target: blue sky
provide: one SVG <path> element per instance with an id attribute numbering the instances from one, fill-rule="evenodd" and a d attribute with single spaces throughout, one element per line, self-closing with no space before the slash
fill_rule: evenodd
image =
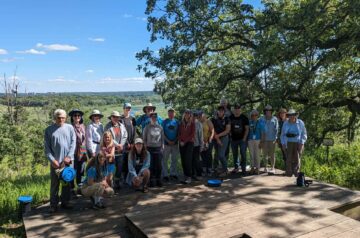
<path id="1" fill-rule="evenodd" d="M 1 0 L 0 15 L 0 29 L 2 29 L 0 40 L 0 75 L 6 74 L 8 78 L 12 77 L 16 68 L 21 87 L 20 92 L 75 92 L 128 91 L 152 90 L 154 82 L 149 79 L 145 79 L 142 73 L 138 72 L 136 68 L 139 63 L 135 58 L 135 54 L 148 46 L 155 50 L 161 46 L 161 42 L 150 44 L 149 39 L 149 33 L 146 29 L 145 0 L 38 0 L 31 1 L 20 0 Z M 260 0 L 252 1 L 247 1 L 258 5 Z"/>

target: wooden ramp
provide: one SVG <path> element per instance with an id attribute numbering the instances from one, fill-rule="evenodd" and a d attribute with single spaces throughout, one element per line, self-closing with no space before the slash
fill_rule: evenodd
<path id="1" fill-rule="evenodd" d="M 193 187 L 189 186 L 163 192 L 155 195 L 151 198 L 139 200 L 135 206 L 125 215 L 127 223 L 135 237 L 152 237 L 156 238 L 165 237 L 265 237 L 344 237 L 360 237 L 360 222 L 337 213 L 331 211 L 330 209 L 341 204 L 360 199 L 360 193 L 332 185 L 315 182 L 307 188 L 295 187 L 295 179 L 281 176 L 274 176 L 260 175 L 225 181 L 221 188 L 211 188 L 201 185 Z"/>

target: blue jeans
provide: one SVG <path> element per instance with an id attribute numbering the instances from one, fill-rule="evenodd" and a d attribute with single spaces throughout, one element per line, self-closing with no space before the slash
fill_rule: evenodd
<path id="1" fill-rule="evenodd" d="M 245 142 L 242 140 L 235 140 L 231 141 L 231 146 L 233 155 L 234 167 L 237 169 L 239 166 L 240 165 L 243 172 L 246 171 L 246 156 L 247 142 Z M 241 159 L 239 163 L 239 161 L 238 152 L 240 148 L 240 153 Z"/>
<path id="2" fill-rule="evenodd" d="M 215 148 L 215 153 L 219 161 L 221 162 L 223 171 L 227 171 L 227 164 L 226 151 L 228 147 L 229 139 L 229 137 L 228 136 L 224 136 L 220 138 L 222 145 L 219 145 L 215 140 L 214 144 Z"/>

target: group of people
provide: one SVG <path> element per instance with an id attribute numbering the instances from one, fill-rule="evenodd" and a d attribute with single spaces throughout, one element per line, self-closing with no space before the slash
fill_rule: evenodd
<path id="1" fill-rule="evenodd" d="M 148 192 L 148 187 L 161 186 L 166 182 L 180 180 L 177 164 L 178 156 L 180 154 L 183 176 L 182 183 L 189 184 L 203 176 L 226 176 L 228 172 L 228 160 L 230 148 L 233 156 L 233 173 L 241 172 L 245 176 L 247 164 L 246 160 L 247 148 L 249 148 L 251 167 L 250 174 L 260 174 L 260 150 L 264 152 L 265 172 L 275 173 L 275 146 L 279 144 L 286 166 L 286 176 L 297 175 L 300 169 L 300 158 L 307 135 L 303 121 L 297 118 L 298 114 L 292 109 L 288 110 L 280 109 L 277 116 L 273 114 L 273 109 L 269 104 L 263 109 L 264 115 L 260 119 L 258 110 L 251 110 L 249 119 L 242 111 L 242 105 L 235 103 L 231 109 L 226 100 L 222 99 L 215 113 L 210 118 L 204 111 L 186 109 L 178 120 L 175 108 L 169 108 L 167 118 L 163 120 L 156 112 L 156 107 L 149 103 L 143 107 L 144 114 L 135 119 L 131 114 L 131 103 L 124 103 L 122 115 L 117 111 L 113 111 L 109 117 L 108 123 L 104 126 L 101 121 L 104 116 L 99 110 L 93 110 L 89 117 L 91 121 L 89 125 L 85 126 L 83 120 L 84 113 L 78 109 L 71 110 L 68 115 L 63 109 L 57 109 L 54 113 L 54 123 L 45 130 L 45 150 L 46 156 L 51 163 L 51 173 L 50 203 L 52 212 L 57 211 L 59 200 L 59 186 L 61 182 L 59 171 L 67 166 L 72 166 L 76 171 L 75 183 L 63 184 L 61 194 L 61 207 L 65 209 L 71 209 L 70 198 L 76 184 L 80 193 L 85 196 L 91 198 L 94 208 L 100 209 L 104 208 L 103 197 L 113 195 L 116 188 L 120 188 L 125 183 L 137 190 Z M 66 123 L 67 116 L 71 117 L 71 125 Z M 267 166 L 270 158 L 270 167 Z"/>

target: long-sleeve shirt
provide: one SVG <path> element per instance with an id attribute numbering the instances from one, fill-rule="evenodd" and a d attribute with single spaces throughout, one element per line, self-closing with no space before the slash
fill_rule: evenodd
<path id="1" fill-rule="evenodd" d="M 195 147 L 200 146 L 200 148 L 202 148 L 204 143 L 203 136 L 203 127 L 201 122 L 197 120 L 195 120 L 195 134 L 194 145 Z"/>
<path id="2" fill-rule="evenodd" d="M 143 138 L 144 144 L 148 147 L 162 147 L 162 146 L 164 143 L 164 135 L 163 128 L 157 123 L 154 124 L 150 123 L 144 129 L 143 134 Z"/>
<path id="3" fill-rule="evenodd" d="M 266 141 L 274 141 L 277 139 L 279 127 L 278 120 L 275 116 L 273 116 L 269 119 L 268 119 L 265 117 L 260 118 L 260 123 L 262 124 L 264 139 Z"/>
<path id="4" fill-rule="evenodd" d="M 100 146 L 101 138 L 104 132 L 104 129 L 102 124 L 100 124 L 92 123 L 88 125 L 86 129 L 86 146 L 90 153 L 98 153 L 100 150 Z"/>
<path id="5" fill-rule="evenodd" d="M 179 141 L 185 143 L 190 142 L 194 142 L 195 138 L 195 123 L 194 121 L 190 123 L 190 122 L 187 123 L 183 121 L 182 120 L 180 125 L 179 132 Z"/>
<path id="6" fill-rule="evenodd" d="M 71 158 L 71 160 L 74 160 L 74 156 L 76 145 L 76 135 L 73 126 L 69 124 L 65 124 L 61 126 L 54 124 L 45 129 L 44 139 L 45 151 L 46 158 L 50 161 L 57 160 L 59 164 L 63 162 L 64 158 L 67 157 Z"/>
<path id="7" fill-rule="evenodd" d="M 128 170 L 129 172 L 127 176 L 126 180 L 129 185 L 132 185 L 132 179 L 142 173 L 145 169 L 149 169 L 150 167 L 150 154 L 148 151 L 146 157 L 142 162 L 139 156 L 134 155 L 137 157 L 135 158 L 133 158 L 133 153 L 129 153 L 128 164 Z M 137 174 L 136 167 L 140 167 L 141 165 L 141 169 L 140 169 Z"/>
<path id="8" fill-rule="evenodd" d="M 307 139 L 307 132 L 303 121 L 297 118 L 295 123 L 292 123 L 288 121 L 285 121 L 282 128 L 281 139 L 281 144 L 286 145 L 288 141 L 289 142 L 293 142 L 302 144 L 306 144 L 305 143 Z"/>

